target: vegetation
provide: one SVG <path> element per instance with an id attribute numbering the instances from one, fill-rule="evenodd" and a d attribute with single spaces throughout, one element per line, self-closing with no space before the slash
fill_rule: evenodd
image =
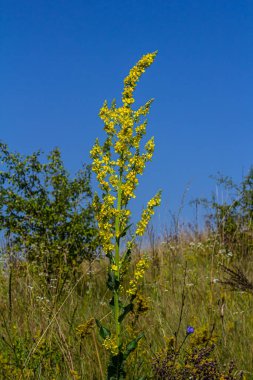
<path id="1" fill-rule="evenodd" d="M 251 167 L 248 174 L 245 176 L 240 184 L 236 185 L 231 178 L 219 174 L 213 177 L 216 181 L 216 188 L 220 194 L 212 194 L 211 201 L 203 200 L 199 201 L 210 209 L 209 210 L 207 221 L 208 228 L 214 232 L 216 231 L 219 238 L 220 242 L 224 244 L 227 250 L 235 250 L 236 246 L 239 245 L 242 255 L 247 256 L 252 252 L 252 240 L 253 218 L 253 167 Z"/>
<path id="2" fill-rule="evenodd" d="M 63 163 L 59 149 L 55 149 L 49 154 L 47 162 L 43 163 L 41 157 L 41 151 L 28 156 L 22 156 L 18 153 L 11 153 L 5 143 L 0 143 L 0 159 L 2 163 L 2 169 L 0 173 L 0 228 L 3 232 L 7 242 L 6 251 L 13 259 L 17 256 L 35 264 L 48 275 L 49 279 L 62 271 L 66 273 L 76 267 L 85 259 L 93 259 L 99 244 L 96 238 L 96 227 L 93 210 L 90 204 L 92 196 L 90 181 L 90 168 L 85 166 L 77 174 L 75 178 L 71 179 Z"/>
<path id="3" fill-rule="evenodd" d="M 96 193 L 93 203 L 97 219 L 103 250 L 109 260 L 107 287 L 112 292 L 113 296 L 109 303 L 112 308 L 114 317 L 114 329 L 113 333 L 102 325 L 100 321 L 96 320 L 105 347 L 110 353 L 110 359 L 107 372 L 107 379 L 126 379 L 125 363 L 129 355 L 136 349 L 138 341 L 143 337 L 143 332 L 127 343 L 124 343 L 123 321 L 129 313 L 133 311 L 136 302 L 140 299 L 139 284 L 143 277 L 149 261 L 145 255 L 141 257 L 136 265 L 129 284 L 124 282 L 129 266 L 133 245 L 137 236 L 143 235 L 154 212 L 154 208 L 159 205 L 161 196 L 160 191 L 148 202 L 147 207 L 143 210 L 141 218 L 137 225 L 134 233 L 132 233 L 122 252 L 122 240 L 131 226 L 129 218 L 131 214 L 128 205 L 131 198 L 135 198 L 135 190 L 138 184 L 138 176 L 143 174 L 146 163 L 151 160 L 154 150 L 154 138 L 152 137 L 145 145 L 143 154 L 141 151 L 141 144 L 146 131 L 147 121 L 143 119 L 149 112 L 152 101 L 148 102 L 135 111 L 131 108 L 135 101 L 133 97 L 134 89 L 141 76 L 149 66 L 153 63 L 156 53 L 144 55 L 137 64 L 131 69 L 129 74 L 124 81 L 124 88 L 122 96 L 122 106 L 117 108 L 115 100 L 109 109 L 106 101 L 100 111 L 100 116 L 104 123 L 104 127 L 107 137 L 104 144 L 100 145 L 98 139 L 91 151 L 91 156 L 93 160 L 92 168 L 96 175 L 102 194 L 101 201 Z"/>
<path id="4" fill-rule="evenodd" d="M 64 167 L 59 150 L 53 150 L 44 164 L 39 152 L 25 157 L 9 151 L 6 145 L 1 144 L 0 201 L 1 228 L 5 236 L 0 265 L 0 380 L 27 379 L 63 380 L 111 379 L 224 380 L 253 379 L 253 322 L 252 318 L 253 260 L 252 250 L 253 230 L 252 222 L 253 192 L 252 170 L 237 187 L 226 179 L 217 178 L 232 195 L 226 203 L 213 197 L 210 202 L 205 202 L 209 207 L 206 226 L 201 232 L 195 226 L 189 229 L 175 228 L 172 233 L 165 232 L 156 237 L 152 226 L 147 227 L 155 208 L 160 202 L 160 191 L 149 202 L 135 228 L 130 221 L 129 201 L 133 198 L 139 175 L 143 173 L 147 161 L 151 160 L 154 149 L 154 138 L 143 144 L 147 123 L 144 119 L 149 112 L 151 100 L 135 111 L 132 107 L 134 103 L 133 92 L 140 77 L 152 63 L 156 53 L 143 56 L 125 79 L 121 107 L 116 107 L 115 101 L 109 108 L 106 102 L 100 111 L 106 134 L 104 145 L 97 141 L 91 151 L 93 162 L 92 167 L 100 186 L 99 193 L 92 195 L 90 184 L 90 169 L 86 166 L 74 179 L 70 178 Z M 141 249 L 139 240 L 147 228 L 147 236 L 150 242 L 150 248 Z"/>

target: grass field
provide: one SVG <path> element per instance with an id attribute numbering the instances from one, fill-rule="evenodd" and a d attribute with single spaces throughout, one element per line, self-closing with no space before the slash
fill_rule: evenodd
<path id="1" fill-rule="evenodd" d="M 187 338 L 176 360 L 179 367 L 188 349 L 202 336 L 208 337 L 215 345 L 211 356 L 221 368 L 233 361 L 235 366 L 233 374 L 239 374 L 242 370 L 246 379 L 253 379 L 253 298 L 250 291 L 233 291 L 222 283 L 228 277 L 222 268 L 222 264 L 232 269 L 236 264 L 243 270 L 249 280 L 252 280 L 253 266 L 252 257 L 240 257 L 237 252 L 228 252 L 214 235 L 203 234 L 196 239 L 186 234 L 182 234 L 176 239 L 169 238 L 157 240 L 145 251 L 150 257 L 149 268 L 141 285 L 141 296 L 136 300 L 134 309 L 124 321 L 124 335 L 129 339 L 142 331 L 146 335 L 140 341 L 138 347 L 129 359 L 127 366 L 127 379 L 156 379 L 155 366 L 156 358 L 161 357 L 170 343 L 171 339 L 177 340 L 178 348 L 184 339 L 187 326 L 192 326 L 195 330 Z M 106 377 L 106 366 L 108 355 L 97 332 L 94 317 L 110 327 L 110 316 L 112 312 L 109 306 L 110 294 L 106 289 L 104 280 L 107 269 L 106 259 L 101 258 L 89 263 L 83 263 L 78 272 L 73 274 L 68 278 L 62 274 L 50 279 L 31 264 L 17 261 L 11 263 L 7 260 L 0 273 L 1 286 L 0 291 L 1 335 L 0 372 L 1 379 L 102 379 Z M 133 257 L 136 261 L 142 250 L 136 246 Z"/>

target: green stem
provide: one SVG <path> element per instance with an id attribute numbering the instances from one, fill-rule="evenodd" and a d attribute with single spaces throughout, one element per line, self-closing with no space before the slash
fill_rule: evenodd
<path id="1" fill-rule="evenodd" d="M 121 208 L 121 175 L 120 177 L 118 186 L 117 199 L 117 209 L 118 213 L 115 220 L 115 238 L 116 242 L 115 243 L 115 265 L 117 266 L 117 270 L 115 272 L 116 279 L 119 281 L 120 277 L 120 273 L 119 269 L 120 263 L 120 237 L 119 239 L 120 231 L 120 220 L 119 215 Z M 120 311 L 119 304 L 119 290 L 118 288 L 114 290 L 114 312 L 115 322 L 116 338 L 117 344 L 119 347 L 120 341 L 120 330 L 119 315 Z"/>

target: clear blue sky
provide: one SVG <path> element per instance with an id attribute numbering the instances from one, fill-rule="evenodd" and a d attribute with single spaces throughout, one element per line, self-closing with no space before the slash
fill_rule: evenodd
<path id="1" fill-rule="evenodd" d="M 144 76 L 139 84 L 136 95 L 138 105 L 154 96 L 155 100 L 149 119 L 148 136 L 155 135 L 156 147 L 154 158 L 140 182 L 137 198 L 133 206 L 136 214 L 157 189 L 163 189 L 163 203 L 159 213 L 163 222 L 168 216 L 168 209 L 177 210 L 185 186 L 190 183 L 187 199 L 206 196 L 215 188 L 208 176 L 220 171 L 239 181 L 252 163 L 253 117 L 253 2 L 249 0 L 131 0 L 122 1 L 62 0 L 1 0 L 0 40 L 1 58 L 0 63 L 0 125 L 1 137 L 11 148 L 25 154 L 41 149 L 47 152 L 55 146 L 60 146 L 67 167 L 73 174 L 83 162 L 89 162 L 89 151 L 96 137 L 102 138 L 102 123 L 97 115 L 104 100 L 119 99 L 122 89 L 122 82 L 129 70 L 144 53 L 159 50 L 156 61 Z M 185 217 L 190 218 L 190 211 L 186 210 Z"/>

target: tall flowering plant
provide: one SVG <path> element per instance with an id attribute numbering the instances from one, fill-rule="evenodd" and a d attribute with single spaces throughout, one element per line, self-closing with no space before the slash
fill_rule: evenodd
<path id="1" fill-rule="evenodd" d="M 135 191 L 139 181 L 138 177 L 143 174 L 146 163 L 152 159 L 154 148 L 154 137 L 147 141 L 143 148 L 141 143 L 146 132 L 147 122 L 146 117 L 149 112 L 153 100 L 149 100 L 146 104 L 135 110 L 133 109 L 135 88 L 141 76 L 153 62 L 157 52 L 144 55 L 130 71 L 124 82 L 124 87 L 122 95 L 122 105 L 117 108 L 115 100 L 109 107 L 106 101 L 100 111 L 99 115 L 103 122 L 106 139 L 102 145 L 97 139 L 90 153 L 93 160 L 92 169 L 95 173 L 101 190 L 101 195 L 95 194 L 93 202 L 99 229 L 100 237 L 103 249 L 109 260 L 108 276 L 107 285 L 112 293 L 112 299 L 110 303 L 113 309 L 114 319 L 114 332 L 109 331 L 97 321 L 104 346 L 112 353 L 107 374 L 107 379 L 125 379 L 124 364 L 128 356 L 136 347 L 142 335 L 125 345 L 122 340 L 122 323 L 127 314 L 133 310 L 133 302 L 137 295 L 139 281 L 144 275 L 147 264 L 147 259 L 144 255 L 136 265 L 133 277 L 127 290 L 123 288 L 122 281 L 126 273 L 131 255 L 132 246 L 136 237 L 143 235 L 154 212 L 154 208 L 160 204 L 161 193 L 159 192 L 149 201 L 129 241 L 122 248 L 122 240 L 125 236 L 130 226 L 131 211 L 128 207 L 129 201 L 135 197 Z M 128 303 L 122 301 L 126 294 L 128 295 Z"/>

